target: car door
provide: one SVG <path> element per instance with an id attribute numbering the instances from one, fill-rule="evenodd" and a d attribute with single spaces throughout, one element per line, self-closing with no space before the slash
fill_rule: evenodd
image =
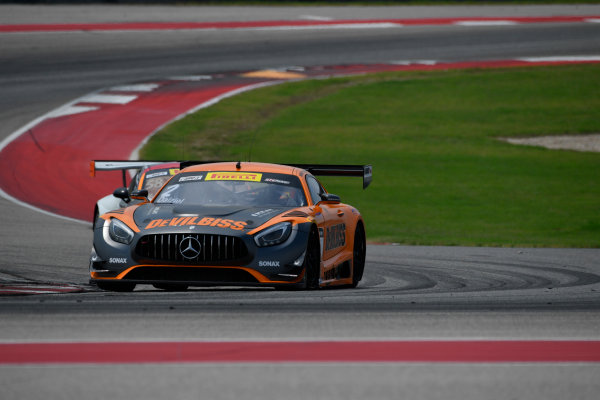
<path id="1" fill-rule="evenodd" d="M 316 213 L 322 217 L 317 219 L 321 241 L 321 247 L 322 259 L 324 262 L 342 251 L 346 243 L 346 230 L 344 214 L 344 206 L 338 202 L 331 202 L 323 201 L 321 197 L 326 192 L 320 183 L 314 177 L 307 175 L 307 182 Z"/>

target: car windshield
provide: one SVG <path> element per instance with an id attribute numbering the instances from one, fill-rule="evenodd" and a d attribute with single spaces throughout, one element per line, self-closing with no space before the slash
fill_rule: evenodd
<path id="1" fill-rule="evenodd" d="M 171 204 L 213 206 L 227 205 L 246 206 L 273 206 L 296 207 L 305 206 L 307 202 L 299 179 L 292 175 L 250 172 L 228 172 L 196 172 L 180 173 L 171 180 L 158 195 L 154 202 L 158 204 Z"/>
<path id="2" fill-rule="evenodd" d="M 167 168 L 163 169 L 158 169 L 148 170 L 143 178 L 142 187 L 140 188 L 148 190 L 148 197 L 150 198 L 154 197 L 159 190 L 171 177 L 179 172 L 179 168 Z"/>

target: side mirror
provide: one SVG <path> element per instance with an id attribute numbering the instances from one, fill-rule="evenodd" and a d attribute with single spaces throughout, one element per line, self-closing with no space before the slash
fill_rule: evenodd
<path id="1" fill-rule="evenodd" d="M 133 199 L 147 201 L 148 195 L 148 190 L 144 189 L 131 193 L 131 198 Z"/>
<path id="2" fill-rule="evenodd" d="M 322 193 L 320 196 L 322 200 L 323 201 L 333 203 L 340 203 L 341 201 L 340 197 L 338 195 L 327 193 Z"/>
<path id="3" fill-rule="evenodd" d="M 125 203 L 129 203 L 131 200 L 127 188 L 123 187 L 117 189 L 113 192 L 113 196 L 115 196 L 117 198 L 122 199 Z"/>

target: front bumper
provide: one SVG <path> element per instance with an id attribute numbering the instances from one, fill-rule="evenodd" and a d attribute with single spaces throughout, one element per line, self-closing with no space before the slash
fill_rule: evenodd
<path id="1" fill-rule="evenodd" d="M 184 284 L 190 286 L 284 286 L 300 284 L 304 279 L 303 262 L 311 223 L 294 225 L 292 233 L 285 243 L 268 247 L 257 247 L 253 237 L 242 232 L 237 235 L 243 242 L 247 252 L 241 260 L 214 260 L 199 262 L 191 262 L 187 260 L 173 260 L 156 259 L 147 255 L 140 256 L 136 248 L 143 235 L 137 234 L 130 246 L 107 239 L 100 226 L 94 233 L 94 245 L 90 259 L 90 275 L 92 283 L 100 281 L 119 281 L 140 284 L 156 284 L 163 283 Z M 209 231 L 200 233 L 201 235 L 214 233 Z M 165 231 L 158 234 L 172 234 Z"/>

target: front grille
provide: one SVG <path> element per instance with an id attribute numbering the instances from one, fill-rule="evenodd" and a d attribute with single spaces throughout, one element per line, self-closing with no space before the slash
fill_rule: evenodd
<path id="1" fill-rule="evenodd" d="M 198 265 L 238 265 L 248 258 L 248 251 L 242 239 L 232 236 L 222 235 L 182 233 L 178 234 L 155 234 L 143 236 L 138 242 L 135 251 L 137 258 L 141 260 L 152 260 L 156 261 Z M 190 245 L 192 241 L 193 249 L 185 251 Z"/>

